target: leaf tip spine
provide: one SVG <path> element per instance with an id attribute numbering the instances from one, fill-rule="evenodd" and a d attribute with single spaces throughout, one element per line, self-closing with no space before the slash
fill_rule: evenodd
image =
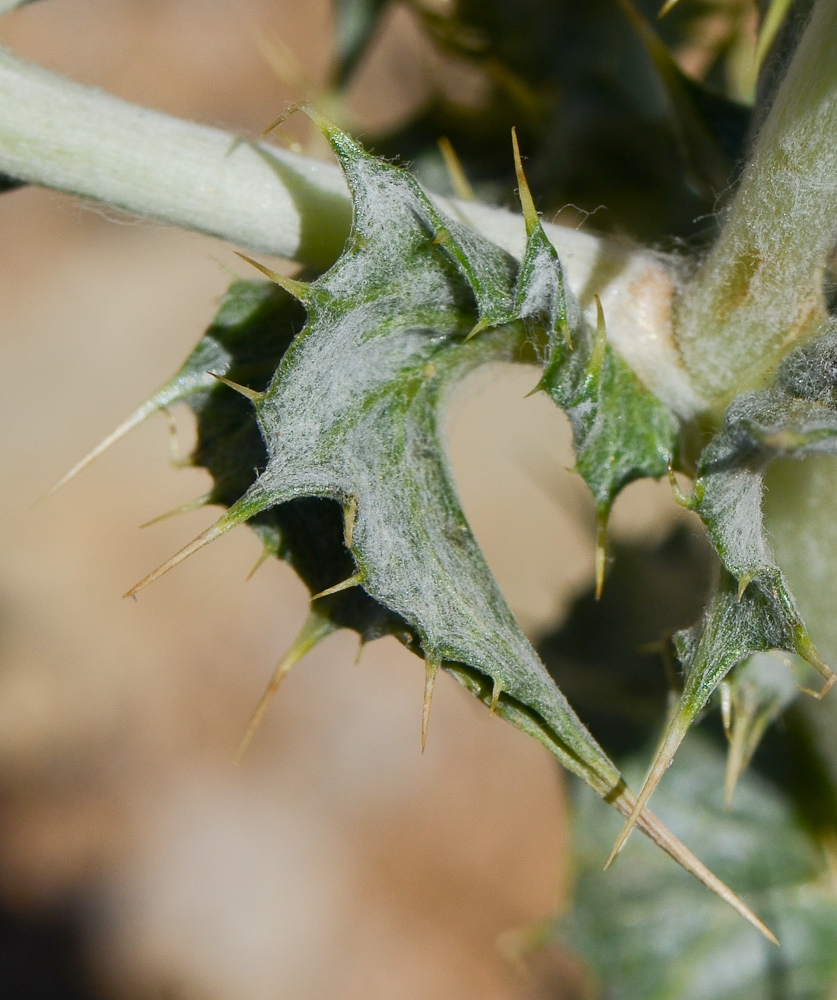
<path id="1" fill-rule="evenodd" d="M 425 660 L 425 677 L 421 724 L 421 753 L 425 752 L 430 713 L 434 688 L 441 661 L 433 655 L 428 655 Z"/>
<path id="2" fill-rule="evenodd" d="M 523 213 L 527 236 L 531 235 L 540 225 L 540 221 L 523 168 L 516 130 L 513 126 L 511 133 L 515 170 L 518 186 L 518 195 Z"/>
<path id="3" fill-rule="evenodd" d="M 243 253 L 235 251 L 237 256 L 255 268 L 276 284 L 278 285 L 303 304 L 307 304 L 310 300 L 310 285 L 306 283 L 281 274 L 269 268 Z"/>
<path id="4" fill-rule="evenodd" d="M 364 579 L 364 573 L 358 572 L 343 581 L 316 594 L 311 597 L 312 601 L 353 588 L 353 587 L 361 585 Z"/>
<path id="5" fill-rule="evenodd" d="M 312 609 L 299 633 L 289 649 L 274 670 L 256 706 L 237 750 L 234 760 L 236 766 L 241 763 L 256 733 L 260 727 L 267 710 L 285 676 L 295 664 L 299 662 L 307 653 L 339 627 L 329 619 Z"/>

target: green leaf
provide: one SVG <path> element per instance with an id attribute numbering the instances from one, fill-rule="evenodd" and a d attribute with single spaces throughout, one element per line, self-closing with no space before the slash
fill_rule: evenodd
<path id="1" fill-rule="evenodd" d="M 541 383 L 550 397 L 568 413 L 572 426 L 577 472 L 583 477 L 594 496 L 599 526 L 597 570 L 597 593 L 601 593 L 604 569 L 605 530 L 613 501 L 621 489 L 638 478 L 664 476 L 677 449 L 678 425 L 668 408 L 643 385 L 625 362 L 606 343 L 605 321 L 599 304 L 599 322 L 595 336 L 585 325 L 575 324 L 572 347 L 556 340 Z"/>
<path id="2" fill-rule="evenodd" d="M 576 868 L 572 910 L 544 935 L 569 947 L 582 957 L 600 988 L 592 995 L 618 1000 L 756 1000 L 773 997 L 789 1000 L 824 1000 L 837 983 L 837 909 L 833 882 L 824 868 L 820 845 L 805 831 L 791 802 L 765 781 L 749 773 L 742 778 L 731 810 L 724 804 L 724 754 L 705 737 L 696 735 L 681 751 L 683 767 L 659 789 L 657 801 L 660 815 L 674 830 L 694 844 L 724 878 L 742 887 L 747 897 L 761 912 L 770 913 L 783 946 L 778 952 L 687 877 L 658 852 L 639 840 L 625 848 L 627 863 L 603 874 L 599 862 L 601 849 L 613 833 L 611 820 L 600 821 L 593 813 L 596 801 L 581 788 L 577 789 L 573 821 Z M 630 778 L 641 777 L 643 764 L 638 758 L 625 766 Z"/>
<path id="3" fill-rule="evenodd" d="M 774 386 L 764 391 L 742 394 L 730 404 L 721 429 L 701 455 L 691 507 L 699 514 L 722 564 L 719 586 L 701 622 L 676 637 L 677 650 L 686 675 L 684 690 L 670 718 L 659 750 L 635 807 L 635 814 L 643 806 L 670 764 L 687 731 L 730 670 L 752 654 L 777 650 L 796 654 L 822 674 L 826 682 L 818 697 L 826 694 L 836 677 L 818 654 L 770 548 L 764 527 L 761 505 L 765 472 L 774 459 L 837 451 L 837 398 L 835 392 L 837 365 L 837 329 L 830 323 L 816 340 L 790 354 L 778 370 Z M 632 822 L 629 818 L 610 855 L 612 860 L 629 834 Z"/>
<path id="4" fill-rule="evenodd" d="M 455 220 L 441 215 L 408 173 L 371 156 L 327 121 L 321 123 L 345 171 L 353 199 L 352 233 L 338 262 L 322 276 L 306 284 L 256 265 L 285 290 L 269 292 L 261 284 L 236 283 L 222 307 L 221 314 L 177 376 L 137 411 L 110 442 L 153 411 L 179 400 L 191 406 L 198 418 L 199 440 L 193 461 L 209 468 L 214 488 L 198 502 L 218 502 L 229 508 L 214 525 L 132 589 L 130 596 L 176 564 L 241 522 L 249 521 L 265 541 L 266 551 L 289 560 L 312 590 L 312 614 L 271 682 L 269 692 L 304 652 L 340 624 L 356 629 L 366 639 L 389 633 L 422 654 L 426 662 L 425 704 L 422 712 L 422 742 L 425 740 L 434 677 L 443 666 L 494 710 L 547 746 L 570 769 L 625 815 L 631 812 L 635 800 L 604 751 L 584 727 L 544 667 L 503 600 L 458 502 L 444 448 L 444 414 L 449 393 L 473 368 L 491 360 L 541 361 L 555 398 L 566 404 L 577 429 L 580 460 L 589 464 L 591 480 L 608 501 L 632 477 L 661 469 L 671 440 L 664 443 L 652 432 L 630 433 L 620 423 L 618 412 L 646 420 L 646 392 L 605 345 L 601 327 L 595 338 L 565 290 L 562 267 L 547 241 L 522 178 L 521 193 L 529 236 L 522 264 Z M 638 816 L 639 827 L 769 937 L 773 936 L 725 885 L 716 878 L 647 811 Z M 596 456 L 610 464 L 599 480 L 592 479 Z M 300 300 L 307 316 L 304 326 L 287 293 Z M 666 432 L 673 435 L 673 419 L 659 406 Z"/>

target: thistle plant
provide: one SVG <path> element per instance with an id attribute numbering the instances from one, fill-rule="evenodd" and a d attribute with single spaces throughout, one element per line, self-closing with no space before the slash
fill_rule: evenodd
<path id="1" fill-rule="evenodd" d="M 372 154 L 350 135 L 340 97 L 386 5 L 368 0 L 337 3 L 338 55 L 333 91 L 303 108 L 329 141 L 339 166 L 137 108 L 56 77 L 0 51 L 0 168 L 8 185 L 42 184 L 149 217 L 215 234 L 245 249 L 255 280 L 233 283 L 215 320 L 180 369 L 58 485 L 151 414 L 183 402 L 195 415 L 199 437 L 191 460 L 211 473 L 212 489 L 193 503 L 225 508 L 216 523 L 128 592 L 132 596 L 183 559 L 245 521 L 258 534 L 266 556 L 288 561 L 311 592 L 310 613 L 256 711 L 245 747 L 285 673 L 331 631 L 351 628 L 365 642 L 390 634 L 426 661 L 420 734 L 425 745 L 436 673 L 445 669 L 493 712 L 535 738 L 625 821 L 608 857 L 599 833 L 581 856 L 574 914 L 541 928 L 532 940 L 559 936 L 583 953 L 614 996 L 829 996 L 837 975 L 837 907 L 826 877 L 836 816 L 837 755 L 828 692 L 835 680 L 833 496 L 837 447 L 837 327 L 830 311 L 831 264 L 837 228 L 837 3 L 768 3 L 751 53 L 742 63 L 736 18 L 750 6 L 729 4 L 726 96 L 684 74 L 659 31 L 689 32 L 689 0 L 674 6 L 675 29 L 659 29 L 629 0 L 596 3 L 628 35 L 663 96 L 667 147 L 680 165 L 649 211 L 653 250 L 543 222 L 536 201 L 573 192 L 580 179 L 548 143 L 563 111 L 548 95 L 565 68 L 538 51 L 569 24 L 583 37 L 592 15 L 539 3 L 414 5 L 434 43 L 487 73 L 497 103 L 489 112 L 464 111 L 442 97 L 377 148 L 413 156 L 416 172 Z M 655 724 L 660 738 L 644 781 L 634 754 L 654 736 L 653 724 L 612 756 L 566 697 L 509 611 L 464 516 L 445 452 L 443 423 L 450 394 L 468 373 L 494 360 L 532 365 L 534 385 L 570 418 L 578 473 L 592 492 L 597 528 L 595 595 L 605 607 L 621 556 L 608 548 L 608 517 L 621 489 L 640 478 L 669 479 L 673 501 L 698 515 L 714 555 L 715 582 L 704 607 L 661 644 L 676 665 L 674 687 Z M 622 859 L 606 877 L 591 868 L 614 861 L 634 826 L 772 942 L 768 945 L 707 892 L 648 854 Z M 730 940 L 749 959 L 745 971 L 696 977 L 671 957 L 702 947 L 716 958 Z M 789 766 L 772 783 L 744 773 L 765 739 Z M 691 726 L 717 708 L 728 761 L 707 736 L 681 746 Z M 489 197 L 509 181 L 518 194 L 520 215 L 473 198 L 470 182 Z M 434 142 L 444 130 L 453 197 L 430 192 L 440 161 Z M 613 924 L 619 905 L 641 910 L 638 939 Z M 580 797 L 576 816 L 601 832 L 605 809 Z M 259 261 L 259 252 L 289 258 L 302 267 L 292 279 Z M 658 784 L 660 798 L 683 840 L 647 807 Z M 721 198 L 706 236 L 688 221 Z M 688 239 L 672 252 L 659 250 L 660 226 Z M 774 958 L 775 929 L 788 957 Z"/>

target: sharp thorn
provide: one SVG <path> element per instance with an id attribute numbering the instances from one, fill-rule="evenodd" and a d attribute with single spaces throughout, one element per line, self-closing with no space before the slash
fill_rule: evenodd
<path id="1" fill-rule="evenodd" d="M 287 119 L 300 110 L 304 110 L 306 106 L 305 102 L 295 102 L 288 107 L 283 114 L 278 117 L 260 133 L 260 138 L 265 138 L 271 132 L 282 125 Z"/>
<path id="2" fill-rule="evenodd" d="M 737 587 L 737 601 L 740 602 L 747 588 L 754 578 L 756 574 L 752 573 L 747 573 L 742 575 L 738 578 Z"/>
<path id="3" fill-rule="evenodd" d="M 359 640 L 357 652 L 354 660 L 353 667 L 359 666 L 367 641 L 363 635 L 359 635 Z"/>
<path id="4" fill-rule="evenodd" d="M 464 201 L 473 201 L 475 196 L 472 188 L 465 173 L 460 160 L 453 146 L 447 137 L 439 137 L 438 144 L 452 188 L 456 197 Z"/>
<path id="5" fill-rule="evenodd" d="M 272 549 L 265 545 L 253 566 L 245 578 L 245 582 L 249 581 L 263 564 L 267 561 L 272 554 L 274 554 Z"/>
<path id="6" fill-rule="evenodd" d="M 227 522 L 223 517 L 168 560 L 125 593 L 123 597 L 132 597 L 191 555 L 218 538 L 235 525 L 238 522 Z"/>
<path id="7" fill-rule="evenodd" d="M 211 502 L 213 493 L 209 492 L 175 508 L 163 513 L 140 525 L 140 528 L 145 528 L 174 516 L 204 507 Z"/>
<path id="8" fill-rule="evenodd" d="M 235 756 L 235 763 L 240 764 L 255 734 L 260 727 L 268 707 L 285 676 L 295 664 L 301 660 L 307 653 L 338 628 L 331 620 L 312 610 L 297 637 L 288 651 L 276 667 L 253 713 Z"/>
<path id="9" fill-rule="evenodd" d="M 535 387 L 525 394 L 524 399 L 529 398 L 542 391 L 545 391 L 545 387 L 542 381 L 539 381 L 535 386 Z"/>
<path id="10" fill-rule="evenodd" d="M 488 327 L 490 323 L 487 317 L 482 317 L 472 328 L 463 341 L 467 342 Z"/>
<path id="11" fill-rule="evenodd" d="M 266 393 L 257 391 L 228 379 L 225 377 L 210 372 L 209 374 L 218 381 L 226 385 L 248 399 L 255 404 L 259 402 L 265 397 Z"/>
<path id="12" fill-rule="evenodd" d="M 716 876 L 690 851 L 648 810 L 643 810 L 636 825 L 656 844 L 745 919 L 768 940 L 777 947 L 779 943 L 774 934 L 732 890 Z M 630 810 L 630 801 L 623 804 Z M 616 803 L 621 812 L 623 803 Z"/>
<path id="13" fill-rule="evenodd" d="M 597 323 L 588 370 L 594 376 L 598 376 L 601 370 L 605 357 L 607 342 L 607 336 L 605 320 L 603 310 L 599 296 L 594 296 L 597 312 Z"/>
<path id="14" fill-rule="evenodd" d="M 364 578 L 363 573 L 359 572 L 345 580 L 312 596 L 311 599 L 313 601 L 354 587 L 362 584 Z"/>
<path id="15" fill-rule="evenodd" d="M 541 224 L 539 219 L 523 168 L 516 131 L 513 127 L 511 131 L 515 170 L 518 187 L 518 194 L 525 222 L 527 237 Z"/>
<path id="16" fill-rule="evenodd" d="M 647 778 L 605 864 L 605 869 L 609 868 L 622 848 L 644 809 L 650 797 L 672 760 L 687 731 L 687 727 L 673 718 Z"/>
<path id="17" fill-rule="evenodd" d="M 344 506 L 344 541 L 347 549 L 352 549 L 353 533 L 357 515 L 358 505 L 357 497 L 351 495 Z"/>
<path id="18" fill-rule="evenodd" d="M 36 502 L 40 502 L 55 493 L 91 464 L 96 459 L 112 446 L 159 409 L 156 403 L 148 401 L 139 408 L 79 461 L 39 498 Z"/>
<path id="19" fill-rule="evenodd" d="M 305 283 L 280 274 L 242 253 L 236 252 L 237 256 L 254 267 L 271 280 L 304 304 L 309 299 L 309 285 Z"/>
<path id="20" fill-rule="evenodd" d="M 493 688 L 490 706 L 490 714 L 494 714 L 497 708 L 503 690 L 499 680 L 496 678 L 493 679 Z"/>
<path id="21" fill-rule="evenodd" d="M 426 746 L 429 719 L 434 687 L 440 664 L 438 660 L 428 657 L 425 661 L 425 680 L 422 713 L 421 730 L 421 748 L 423 754 Z"/>

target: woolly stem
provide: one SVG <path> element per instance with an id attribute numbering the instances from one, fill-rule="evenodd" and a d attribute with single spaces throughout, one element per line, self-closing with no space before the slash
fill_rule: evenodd
<path id="1" fill-rule="evenodd" d="M 685 364 L 699 390 L 715 400 L 717 409 L 738 391 L 757 386 L 769 377 L 782 355 L 797 341 L 813 332 L 825 316 L 821 277 L 828 256 L 837 239 L 837 1 L 817 0 L 813 13 L 755 145 L 717 243 L 680 298 L 676 315 L 676 336 Z"/>
<path id="2" fill-rule="evenodd" d="M 250 142 L 221 130 L 181 120 L 137 106 L 37 67 L 0 48 L 0 175 L 77 195 L 147 218 L 213 235 L 238 245 L 324 269 L 340 255 L 349 226 L 351 206 L 343 177 L 337 166 L 307 158 L 267 144 Z M 568 283 L 595 324 L 595 294 L 599 295 L 608 317 L 609 340 L 647 385 L 684 417 L 703 407 L 681 363 L 671 336 L 672 282 L 666 265 L 656 256 L 576 230 L 544 224 L 565 268 Z M 436 199 L 441 207 L 520 258 L 526 233 L 521 216 L 477 203 Z"/>

